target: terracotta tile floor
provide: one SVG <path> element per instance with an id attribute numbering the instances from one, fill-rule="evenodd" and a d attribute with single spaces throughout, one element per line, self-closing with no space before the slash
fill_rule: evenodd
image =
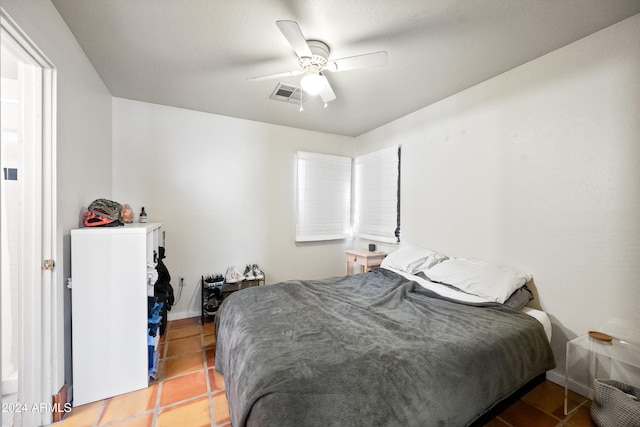
<path id="1" fill-rule="evenodd" d="M 214 427 L 231 426 L 222 377 L 213 368 L 214 364 L 215 344 L 213 322 L 200 326 L 200 317 L 169 322 L 159 347 L 161 357 L 158 371 L 160 376 L 148 388 L 73 408 L 63 421 L 52 425 L 56 427 L 94 427 L 103 426 L 126 427 L 167 427 L 182 426 L 197 427 L 201 426 Z"/>
<path id="2" fill-rule="evenodd" d="M 214 364 L 215 341 L 212 322 L 201 326 L 198 317 L 169 322 L 159 350 L 161 354 L 158 380 L 145 389 L 74 408 L 62 422 L 54 424 L 55 427 L 95 427 L 104 426 L 127 427 L 197 427 L 201 426 L 216 427 L 230 426 L 230 421 L 223 379 L 213 368 Z M 590 400 L 573 393 L 570 396 L 570 409 L 577 408 L 569 416 L 563 416 L 564 388 L 546 380 L 522 398 L 507 408 L 486 424 L 490 427 L 557 427 L 561 426 L 576 427 L 595 427 L 589 416 Z"/>

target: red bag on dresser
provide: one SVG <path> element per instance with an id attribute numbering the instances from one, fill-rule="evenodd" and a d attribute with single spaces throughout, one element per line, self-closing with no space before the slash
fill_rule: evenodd
<path id="1" fill-rule="evenodd" d="M 114 201 L 106 199 L 95 199 L 89 206 L 83 217 L 83 224 L 88 227 L 104 226 L 119 226 L 124 225 L 121 215 L 122 211 L 122 205 Z"/>

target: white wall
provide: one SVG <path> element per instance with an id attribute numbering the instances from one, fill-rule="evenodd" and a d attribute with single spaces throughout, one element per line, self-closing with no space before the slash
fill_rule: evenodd
<path id="1" fill-rule="evenodd" d="M 57 324 L 51 325 L 52 341 L 56 347 L 53 354 L 54 377 L 52 394 L 58 391 L 64 382 L 66 364 L 66 380 L 70 383 L 71 367 L 70 342 L 71 337 L 69 295 L 65 281 L 70 274 L 70 229 L 78 227 L 82 209 L 94 199 L 100 197 L 111 197 L 111 95 L 54 7 L 48 0 L 2 0 L 2 6 L 56 67 L 57 76 L 57 216 L 57 237 L 54 302 L 58 315 Z"/>
<path id="2" fill-rule="evenodd" d="M 246 263 L 257 263 L 266 273 L 267 283 L 297 278 L 315 278 L 341 275 L 344 271 L 344 250 L 350 242 L 340 241 L 318 244 L 295 245 L 294 238 L 295 151 L 299 150 L 351 156 L 353 149 L 353 138 L 330 135 L 129 100 L 113 98 L 113 194 L 116 201 L 130 204 L 136 213 L 136 222 L 141 206 L 145 207 L 150 220 L 165 224 L 167 257 L 165 262 L 172 276 L 172 284 L 177 295 L 180 276 L 185 278 L 181 301 L 170 311 L 170 318 L 199 315 L 199 282 L 201 275 L 219 272 L 223 274 L 228 266 L 235 265 L 243 274 Z M 292 107 L 292 114 L 299 114 L 296 108 Z"/>
<path id="3" fill-rule="evenodd" d="M 550 314 L 553 324 L 552 344 L 558 365 L 556 372 L 564 372 L 565 342 L 594 328 L 640 342 L 640 294 L 637 280 L 640 274 L 640 88 L 640 14 L 618 24 L 357 138 L 355 151 L 362 153 L 393 144 L 402 144 L 402 235 L 405 241 L 436 249 L 453 256 L 472 257 L 516 267 L 533 273 L 538 295 L 537 303 Z"/>

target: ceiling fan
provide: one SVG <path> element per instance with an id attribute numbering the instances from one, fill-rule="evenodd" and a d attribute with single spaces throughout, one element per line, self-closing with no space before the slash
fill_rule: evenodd
<path id="1" fill-rule="evenodd" d="M 303 74 L 301 85 L 303 90 L 312 95 L 320 95 L 326 106 L 328 102 L 335 100 L 336 96 L 323 72 L 339 72 L 349 70 L 386 65 L 388 56 L 386 51 L 381 51 L 333 60 L 329 61 L 330 50 L 327 44 L 318 40 L 306 40 L 297 22 L 289 20 L 278 20 L 276 24 L 299 58 L 299 69 L 286 72 L 251 78 L 252 81 L 289 77 Z"/>

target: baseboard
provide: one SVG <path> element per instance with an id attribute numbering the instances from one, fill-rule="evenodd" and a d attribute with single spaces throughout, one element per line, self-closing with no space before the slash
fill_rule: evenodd
<path id="1" fill-rule="evenodd" d="M 201 315 L 200 311 L 184 311 L 176 312 L 172 310 L 172 311 L 168 312 L 167 320 L 169 321 L 182 319 L 194 317 L 200 317 Z"/>
<path id="2" fill-rule="evenodd" d="M 568 389 L 574 392 L 586 397 L 590 396 L 590 388 L 583 384 L 577 382 L 570 379 L 568 383 Z M 553 370 L 547 372 L 546 377 L 549 381 L 553 382 L 565 388 L 566 380 L 564 373 Z"/>

